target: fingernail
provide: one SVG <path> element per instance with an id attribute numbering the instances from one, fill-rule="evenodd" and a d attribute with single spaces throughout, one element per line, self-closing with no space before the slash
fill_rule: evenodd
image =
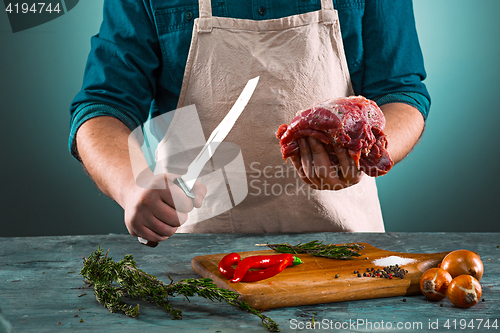
<path id="1" fill-rule="evenodd" d="M 309 142 L 311 146 L 315 146 L 317 144 L 317 140 L 315 138 L 311 137 L 309 137 Z"/>
<path id="2" fill-rule="evenodd" d="M 305 138 L 299 138 L 298 141 L 300 147 L 305 147 L 306 145 Z"/>

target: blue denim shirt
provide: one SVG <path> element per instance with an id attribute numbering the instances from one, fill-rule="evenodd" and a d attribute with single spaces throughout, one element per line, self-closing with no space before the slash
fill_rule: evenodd
<path id="1" fill-rule="evenodd" d="M 70 108 L 71 117 L 69 145 L 71 153 L 78 158 L 75 143 L 76 131 L 81 124 L 92 117 L 106 115 L 118 118 L 132 130 L 143 124 L 150 117 L 176 109 L 192 34 L 194 20 L 198 15 L 198 0 L 105 0 L 102 24 L 99 33 L 91 38 L 91 49 L 85 70 L 82 89 L 75 97 Z M 380 105 L 393 102 L 407 103 L 417 108 L 426 119 L 430 105 L 430 97 L 422 81 L 426 75 L 416 30 L 411 0 L 333 0 L 334 7 L 338 11 L 345 52 L 355 94 L 364 96 L 375 101 Z M 258 20 L 274 19 L 317 10 L 321 7 L 319 0 L 212 0 L 212 16 L 219 16 Z"/>

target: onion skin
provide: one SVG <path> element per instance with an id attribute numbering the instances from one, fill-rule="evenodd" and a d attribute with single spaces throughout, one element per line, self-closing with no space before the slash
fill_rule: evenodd
<path id="1" fill-rule="evenodd" d="M 447 293 L 450 300 L 455 306 L 463 308 L 468 308 L 473 306 L 477 304 L 482 294 L 482 289 L 479 281 L 470 275 L 460 275 L 452 280 L 448 288 Z"/>
<path id="2" fill-rule="evenodd" d="M 426 271 L 425 271 L 421 278 L 420 283 L 420 288 L 423 294 L 428 298 L 432 300 L 438 301 L 446 298 L 447 289 L 449 285 L 452 280 L 452 276 L 446 271 L 440 268 L 432 268 Z"/>
<path id="3" fill-rule="evenodd" d="M 470 275 L 477 279 L 478 281 L 482 278 L 484 270 L 483 264 L 478 254 L 472 251 L 466 250 L 457 250 L 451 252 L 445 257 L 441 263 L 440 268 L 441 268 L 447 271 L 451 274 L 452 278 L 455 278 L 461 275 Z"/>

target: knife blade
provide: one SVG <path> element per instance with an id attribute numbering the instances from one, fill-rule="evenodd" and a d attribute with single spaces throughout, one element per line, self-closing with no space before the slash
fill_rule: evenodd
<path id="1" fill-rule="evenodd" d="M 260 78 L 259 76 L 248 81 L 242 92 L 228 113 L 221 122 L 214 130 L 198 155 L 188 167 L 187 173 L 175 179 L 174 183 L 180 187 L 188 197 L 194 199 L 195 196 L 192 189 L 197 179 L 203 168 L 213 155 L 220 144 L 230 132 L 236 121 L 248 103 L 254 92 Z M 138 236 L 139 243 L 152 247 L 156 247 L 158 243 L 149 241 Z"/>
<path id="2" fill-rule="evenodd" d="M 213 155 L 220 144 L 230 132 L 236 121 L 248 103 L 258 83 L 260 77 L 255 77 L 247 82 L 247 84 L 229 112 L 221 122 L 214 130 L 198 155 L 188 167 L 187 172 L 182 176 L 177 178 L 176 182 L 181 188 L 187 196 L 194 199 L 195 197 L 192 189 L 197 179 L 203 168 Z"/>

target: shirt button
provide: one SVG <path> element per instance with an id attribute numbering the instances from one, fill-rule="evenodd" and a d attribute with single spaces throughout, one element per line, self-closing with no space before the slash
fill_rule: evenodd
<path id="1" fill-rule="evenodd" d="M 184 16 L 187 21 L 191 21 L 193 18 L 193 12 L 189 11 L 190 12 L 186 12 Z"/>
<path id="2" fill-rule="evenodd" d="M 258 9 L 258 11 L 259 15 L 264 16 L 266 13 L 266 8 L 264 6 L 260 6 Z"/>

